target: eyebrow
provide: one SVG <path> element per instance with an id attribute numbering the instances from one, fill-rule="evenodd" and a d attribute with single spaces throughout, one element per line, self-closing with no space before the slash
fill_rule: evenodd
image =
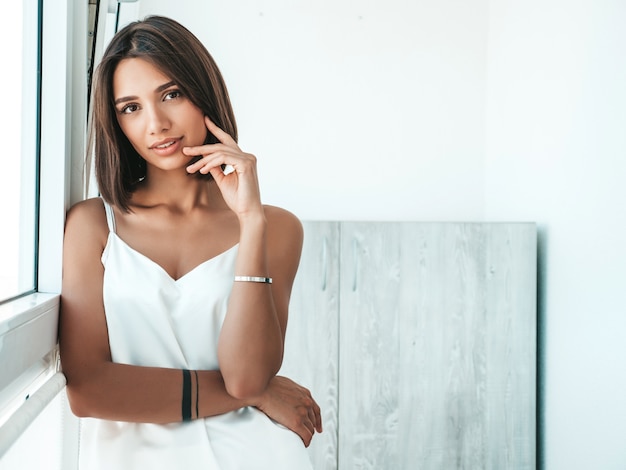
<path id="1" fill-rule="evenodd" d="M 159 93 L 169 88 L 174 85 L 175 85 L 175 81 L 171 81 L 161 85 L 155 89 L 155 93 Z M 136 96 L 124 96 L 126 97 L 121 97 L 116 99 L 114 102 L 115 105 L 125 102 L 135 100 L 139 98 Z"/>

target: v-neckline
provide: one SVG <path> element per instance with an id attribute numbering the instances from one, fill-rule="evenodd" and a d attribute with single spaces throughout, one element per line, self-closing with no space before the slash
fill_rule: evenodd
<path id="1" fill-rule="evenodd" d="M 113 237 L 120 242 L 126 249 L 135 254 L 140 258 L 145 260 L 149 263 L 154 266 L 168 278 L 172 282 L 176 284 L 199 270 L 204 266 L 224 256 L 237 248 L 239 244 L 238 243 L 215 255 L 201 262 L 185 273 L 181 276 L 177 278 L 172 277 L 162 266 L 151 258 L 132 247 L 120 237 L 116 232 L 110 231 L 108 235 Z"/>

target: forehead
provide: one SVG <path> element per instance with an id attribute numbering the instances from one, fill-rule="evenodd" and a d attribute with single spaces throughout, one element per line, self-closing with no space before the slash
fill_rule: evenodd
<path id="1" fill-rule="evenodd" d="M 114 97 L 129 95 L 139 95 L 143 93 L 152 93 L 160 86 L 172 80 L 152 64 L 144 59 L 136 58 L 128 58 L 120 61 L 115 70 L 113 76 L 113 91 Z"/>

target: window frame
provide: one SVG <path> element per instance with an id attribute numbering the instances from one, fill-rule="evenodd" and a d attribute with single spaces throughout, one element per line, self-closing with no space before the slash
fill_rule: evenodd
<path id="1" fill-rule="evenodd" d="M 83 199 L 83 172 L 85 149 L 87 113 L 86 109 L 87 95 L 86 65 L 87 49 L 87 2 L 74 2 L 70 0 L 38 0 L 38 20 L 40 24 L 39 50 L 40 62 L 39 94 L 38 183 L 39 193 L 38 202 L 36 263 L 35 291 L 0 304 L 0 394 L 25 375 L 33 374 L 33 368 L 48 369 L 59 372 L 59 362 L 54 359 L 56 350 L 62 276 L 62 260 L 65 214 L 71 203 Z M 5 449 L 2 444 L 18 438 L 14 434 L 0 425 L 0 449 Z M 73 451 L 71 444 L 66 451 L 69 456 Z M 24 400 L 24 406 L 31 404 Z"/>
<path id="2" fill-rule="evenodd" d="M 23 1 L 18 4 L 23 16 L 30 10 L 34 8 L 36 19 L 36 25 L 34 26 L 37 36 L 32 42 L 36 48 L 35 55 L 35 77 L 22 75 L 22 95 L 21 104 L 27 106 L 27 111 L 22 113 L 21 120 L 21 134 L 19 138 L 22 142 L 21 150 L 22 158 L 26 157 L 27 163 L 23 160 L 21 169 L 23 173 L 25 163 L 29 166 L 27 173 L 34 172 L 34 179 L 24 188 L 24 181 L 20 182 L 18 201 L 20 213 L 26 212 L 29 220 L 32 216 L 32 230 L 26 237 L 31 243 L 23 243 L 23 239 L 17 246 L 11 247 L 19 252 L 26 251 L 29 247 L 32 251 L 32 265 L 24 269 L 29 275 L 23 275 L 22 270 L 24 261 L 20 255 L 17 270 L 19 280 L 24 277 L 30 278 L 28 288 L 22 288 L 20 280 L 17 281 L 17 290 L 0 297 L 0 306 L 10 303 L 20 298 L 37 292 L 38 246 L 39 194 L 39 170 L 41 119 L 41 76 L 42 54 L 42 0 L 35 0 L 31 5 L 25 6 Z M 34 80 L 34 123 L 25 123 L 24 115 L 31 117 L 33 109 L 26 103 L 23 96 L 27 89 L 23 85 L 31 85 Z M 33 136 L 35 141 L 33 146 L 25 149 L 23 144 L 30 136 L 25 136 L 24 128 L 31 124 L 34 124 Z M 30 32 L 23 29 L 19 31 L 22 38 L 22 54 L 27 47 L 30 53 L 30 40 L 24 40 L 25 36 Z M 26 23 L 33 17 L 29 16 L 19 17 L 26 28 L 34 28 Z M 22 63 L 22 72 L 32 64 L 32 58 L 29 54 L 25 61 L 26 67 Z M 21 215 L 18 224 L 20 238 L 24 238 L 21 233 L 24 221 Z M 25 192 L 32 199 L 31 204 L 23 200 Z M 20 181 L 26 175 L 22 173 L 19 177 Z M 3 310 L 0 310 L 0 322 L 2 322 L 2 314 Z M 29 152 L 34 150 L 34 155 Z"/>
<path id="3" fill-rule="evenodd" d="M 66 212 L 72 204 L 97 194 L 90 161 L 86 161 L 89 57 L 88 51 L 89 3 L 69 0 L 38 0 L 40 29 L 39 47 L 40 65 L 38 116 L 38 142 L 37 183 L 39 191 L 36 227 L 38 242 L 36 248 L 35 291 L 4 302 L 0 306 L 0 406 L 6 405 L 8 395 L 16 404 L 7 420 L 0 416 L 0 460 L 39 414 L 57 397 L 61 398 L 63 429 L 62 469 L 75 470 L 78 464 L 79 420 L 70 412 L 64 392 L 65 379 L 60 368 L 58 352 L 58 329 L 62 275 L 63 240 Z M 120 0 L 131 4 L 122 9 L 119 1 L 115 5 L 98 0 L 102 3 L 96 10 L 96 23 L 106 31 L 95 36 L 92 61 L 98 63 L 104 46 L 114 33 L 120 20 L 127 22 L 137 19 L 139 1 L 135 0 Z M 110 27 L 114 16 L 115 28 Z"/>

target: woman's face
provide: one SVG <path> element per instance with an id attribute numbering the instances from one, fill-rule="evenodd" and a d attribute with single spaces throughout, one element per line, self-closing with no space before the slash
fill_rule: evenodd
<path id="1" fill-rule="evenodd" d="M 184 169 L 189 163 L 190 157 L 182 153 L 183 147 L 200 145 L 204 142 L 207 132 L 202 111 L 189 101 L 181 92 L 175 83 L 147 61 L 137 58 L 123 59 L 118 65 L 113 76 L 113 91 L 118 122 L 123 132 L 135 149 L 146 161 L 149 166 L 162 170 Z"/>

